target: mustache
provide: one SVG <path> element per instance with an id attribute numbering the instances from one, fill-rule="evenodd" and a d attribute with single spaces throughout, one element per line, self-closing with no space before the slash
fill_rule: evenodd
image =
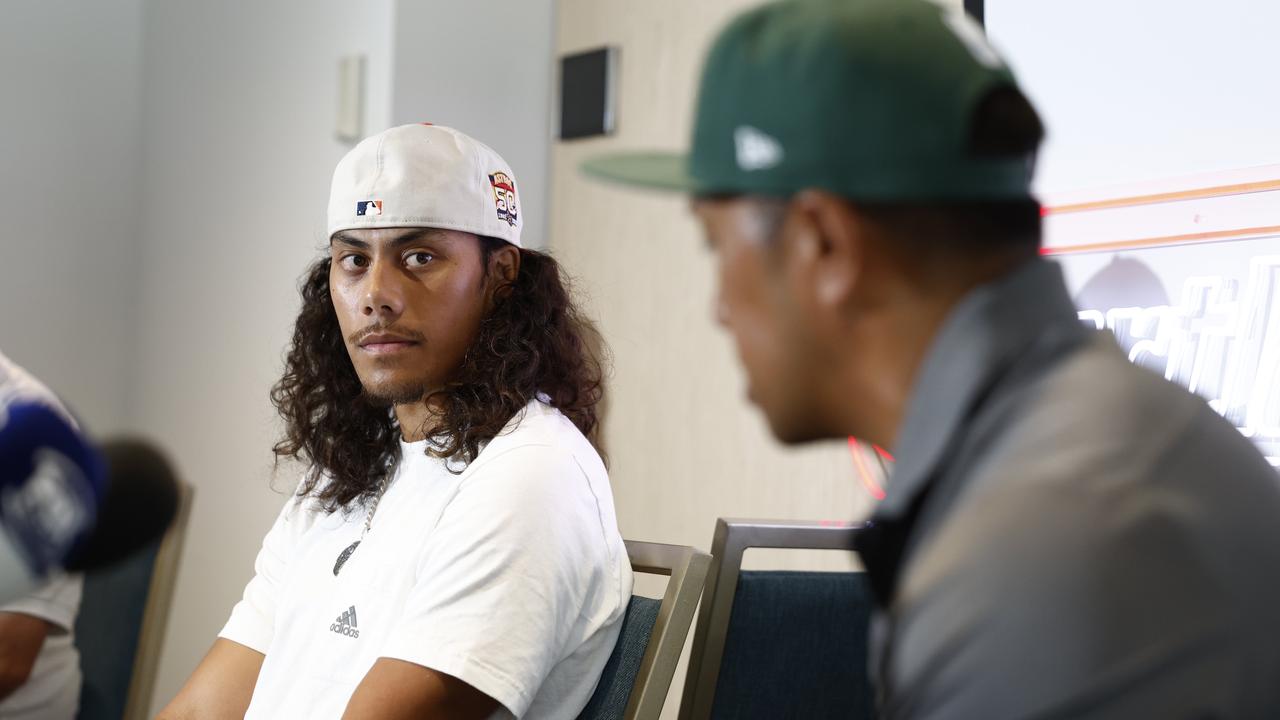
<path id="1" fill-rule="evenodd" d="M 348 343 L 358 345 L 371 335 L 378 334 L 390 334 L 410 341 L 421 342 L 425 341 L 425 336 L 417 331 L 406 329 L 400 329 L 393 325 L 376 324 L 351 333 L 347 338 Z"/>

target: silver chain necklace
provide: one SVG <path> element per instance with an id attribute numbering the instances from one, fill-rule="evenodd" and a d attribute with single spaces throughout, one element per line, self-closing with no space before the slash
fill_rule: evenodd
<path id="1" fill-rule="evenodd" d="M 385 474 L 381 481 L 379 491 L 374 497 L 367 512 L 363 530 L 360 537 L 343 550 L 338 557 L 333 568 L 333 574 L 337 576 L 370 530 L 374 515 L 383 496 L 387 490 L 389 482 Z"/>

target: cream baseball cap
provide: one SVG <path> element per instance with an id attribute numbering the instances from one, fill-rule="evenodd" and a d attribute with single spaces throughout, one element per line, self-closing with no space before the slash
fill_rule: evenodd
<path id="1" fill-rule="evenodd" d="M 455 129 L 426 123 L 397 126 L 362 141 L 338 163 L 333 175 L 328 210 L 328 236 L 347 228 L 428 227 L 456 230 L 500 239 L 519 247 L 523 219 L 519 205 L 515 179 L 509 165 L 493 149 Z"/>

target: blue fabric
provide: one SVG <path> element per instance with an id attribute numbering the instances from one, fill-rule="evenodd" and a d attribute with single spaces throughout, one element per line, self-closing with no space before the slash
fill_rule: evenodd
<path id="1" fill-rule="evenodd" d="M 868 630 L 872 598 L 864 573 L 766 571 L 750 571 L 739 574 L 712 711 L 714 720 L 787 719 L 874 718 L 874 701 L 867 666 Z"/>
<path id="2" fill-rule="evenodd" d="M 76 644 L 80 653 L 83 679 L 78 720 L 119 720 L 124 712 L 145 608 L 159 545 L 159 541 L 116 565 L 85 574 L 82 605 L 75 626 Z"/>
<path id="3" fill-rule="evenodd" d="M 621 720 L 624 716 L 628 701 L 662 603 L 658 600 L 634 595 L 629 602 L 616 645 L 603 671 L 593 696 L 579 716 L 579 720 Z"/>

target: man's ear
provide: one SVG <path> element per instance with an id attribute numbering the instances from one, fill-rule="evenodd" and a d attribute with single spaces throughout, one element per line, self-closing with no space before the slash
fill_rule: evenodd
<path id="1" fill-rule="evenodd" d="M 505 244 L 491 253 L 486 273 L 490 304 L 503 299 L 508 295 L 518 276 L 521 262 L 521 251 L 515 245 Z"/>
<path id="2" fill-rule="evenodd" d="M 794 252 L 800 253 L 797 259 L 807 267 L 801 280 L 811 287 L 814 300 L 822 307 L 837 308 L 846 304 L 854 294 L 864 265 L 864 241 L 862 224 L 845 199 L 822 190 L 810 189 L 799 192 L 792 198 L 791 211 L 797 215 L 793 219 L 792 231 L 799 234 Z"/>

